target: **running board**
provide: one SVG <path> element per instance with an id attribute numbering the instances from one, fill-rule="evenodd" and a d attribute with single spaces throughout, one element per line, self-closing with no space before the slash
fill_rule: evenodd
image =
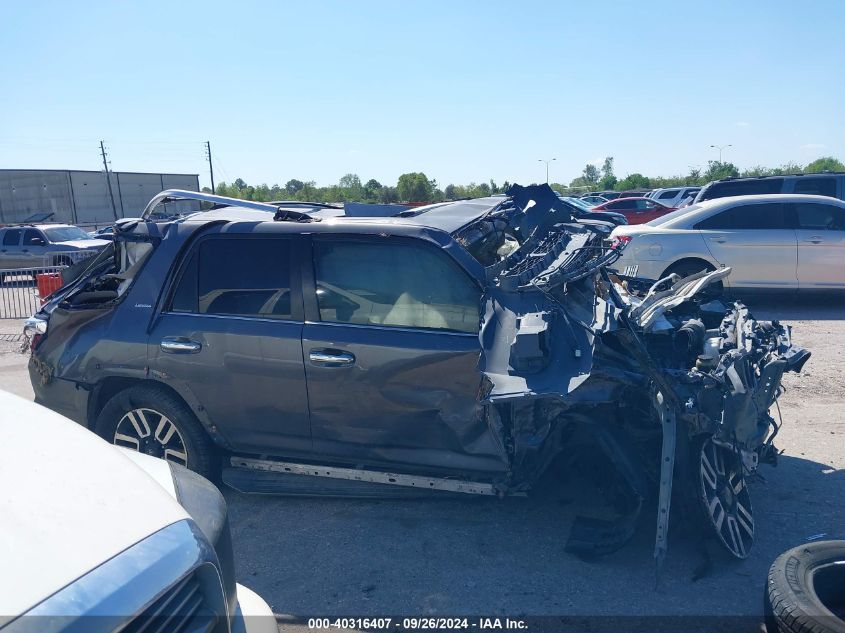
<path id="1" fill-rule="evenodd" d="M 389 473 L 378 471 L 294 463 L 242 457 L 232 457 L 230 461 L 231 467 L 223 469 L 223 482 L 241 492 L 253 493 L 319 496 L 357 496 L 361 497 L 410 496 L 426 496 L 435 491 L 490 496 L 497 496 L 497 491 L 492 484 L 471 482 L 452 479 Z M 326 479 L 334 480 L 330 486 Z"/>

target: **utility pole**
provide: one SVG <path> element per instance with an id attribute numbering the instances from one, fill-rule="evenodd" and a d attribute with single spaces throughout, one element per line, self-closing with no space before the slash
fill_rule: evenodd
<path id="1" fill-rule="evenodd" d="M 207 158 L 209 166 L 212 193 L 215 193 L 215 188 L 213 172 L 212 156 L 210 144 L 210 140 L 205 142 Z"/>
<path id="2" fill-rule="evenodd" d="M 104 141 L 100 140 L 100 146 L 101 152 L 105 173 L 106 180 L 108 187 L 114 219 L 117 220 L 118 216 L 115 203 L 111 184 L 110 179 L 106 152 L 104 146 Z"/>

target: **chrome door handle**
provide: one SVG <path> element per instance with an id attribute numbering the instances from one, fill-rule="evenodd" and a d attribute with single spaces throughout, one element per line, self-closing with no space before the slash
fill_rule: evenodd
<path id="1" fill-rule="evenodd" d="M 309 353 L 309 359 L 312 365 L 327 367 L 341 367 L 350 366 L 355 363 L 355 356 L 351 353 L 340 350 L 320 349 L 312 349 Z"/>
<path id="2" fill-rule="evenodd" d="M 822 242 L 823 238 L 819 236 L 814 236 L 806 238 L 802 241 L 809 242 L 810 242 L 814 244 L 818 244 Z"/>
<path id="3" fill-rule="evenodd" d="M 187 338 L 172 338 L 164 338 L 159 345 L 162 351 L 170 353 L 196 353 L 200 351 L 202 347 L 201 343 Z"/>
<path id="4" fill-rule="evenodd" d="M 708 238 L 712 241 L 714 241 L 721 244 L 721 243 L 725 243 L 727 241 L 726 238 L 720 236 L 718 237 L 714 237 Z"/>

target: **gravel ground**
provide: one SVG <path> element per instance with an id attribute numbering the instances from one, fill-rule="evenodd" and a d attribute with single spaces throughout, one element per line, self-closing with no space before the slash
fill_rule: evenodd
<path id="1" fill-rule="evenodd" d="M 812 349 L 813 356 L 800 376 L 789 375 L 784 382 L 787 390 L 780 402 L 785 423 L 776 445 L 785 451 L 777 468 L 760 467 L 766 480 L 751 485 L 758 537 L 750 559 L 735 562 L 714 549 L 714 569 L 704 578 L 693 583 L 692 575 L 702 558 L 694 543 L 683 534 L 678 516 L 671 526 L 669 555 L 660 587 L 655 589 L 653 560 L 654 524 L 652 511 L 646 513 L 634 540 L 619 553 L 590 563 L 566 554 L 562 549 L 574 516 L 585 509 L 574 501 L 585 496 L 583 480 L 564 483 L 548 480 L 532 497 L 501 500 L 486 499 L 383 501 L 245 496 L 227 489 L 239 580 L 263 596 L 289 628 L 305 628 L 301 619 L 310 615 L 605 615 L 746 615 L 747 630 L 759 630 L 764 580 L 769 565 L 779 553 L 816 535 L 845 539 L 845 423 L 840 413 L 845 394 L 845 301 L 762 299 L 747 301 L 757 318 L 780 319 L 793 325 L 795 343 Z M 10 352 L 18 343 L 0 343 L 0 377 L 3 388 L 31 397 L 23 356 Z"/>

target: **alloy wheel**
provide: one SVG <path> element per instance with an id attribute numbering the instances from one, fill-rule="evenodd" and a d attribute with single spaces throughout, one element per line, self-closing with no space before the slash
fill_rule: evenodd
<path id="1" fill-rule="evenodd" d="M 149 408 L 137 408 L 126 413 L 116 425 L 113 441 L 115 445 L 132 449 L 142 453 L 165 459 L 187 467 L 188 455 L 184 439 L 176 425 L 164 414 Z"/>
<path id="2" fill-rule="evenodd" d="M 744 475 L 742 463 L 738 455 L 728 448 L 715 444 L 709 439 L 703 443 L 700 453 L 700 498 L 711 527 L 727 550 L 736 558 L 744 559 L 748 556 L 754 541 L 754 523 L 752 506 Z"/>

